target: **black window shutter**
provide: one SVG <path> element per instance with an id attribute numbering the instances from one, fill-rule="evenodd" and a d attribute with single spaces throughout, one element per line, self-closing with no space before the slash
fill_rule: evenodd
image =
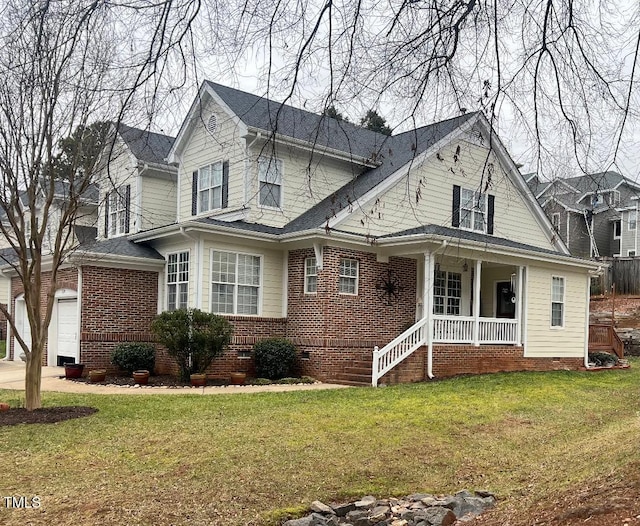
<path id="1" fill-rule="evenodd" d="M 198 172 L 197 170 L 192 173 L 192 215 L 197 215 L 197 205 L 198 183 Z"/>
<path id="2" fill-rule="evenodd" d="M 108 191 L 105 196 L 105 206 L 104 208 L 105 212 L 104 233 L 104 237 L 107 238 L 109 237 L 109 197 L 110 193 Z"/>
<path id="3" fill-rule="evenodd" d="M 459 227 L 460 223 L 460 191 L 461 189 L 459 185 L 454 185 L 453 188 L 452 214 L 452 227 Z"/>
<path id="4" fill-rule="evenodd" d="M 130 213 L 131 209 L 130 204 L 130 198 L 131 194 L 130 189 L 130 185 L 127 185 L 125 189 L 125 233 L 130 233 Z"/>
<path id="5" fill-rule="evenodd" d="M 495 195 L 488 195 L 487 219 L 487 234 L 493 234 L 494 230 L 494 217 L 495 199 Z"/>
<path id="6" fill-rule="evenodd" d="M 222 185 L 222 208 L 228 208 L 228 197 L 229 175 L 229 161 L 223 161 Z"/>

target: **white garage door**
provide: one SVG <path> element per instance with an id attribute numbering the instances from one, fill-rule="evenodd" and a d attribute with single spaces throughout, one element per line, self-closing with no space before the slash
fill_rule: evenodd
<path id="1" fill-rule="evenodd" d="M 58 311 L 57 312 L 57 355 L 60 356 L 73 358 L 78 362 L 77 349 L 77 299 L 59 299 L 57 302 Z"/>

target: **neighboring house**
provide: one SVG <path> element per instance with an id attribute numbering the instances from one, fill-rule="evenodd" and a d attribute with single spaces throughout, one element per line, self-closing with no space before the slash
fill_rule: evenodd
<path id="1" fill-rule="evenodd" d="M 251 350 L 255 342 L 270 336 L 287 336 L 299 348 L 299 371 L 328 382 L 412 381 L 459 374 L 506 370 L 545 370 L 582 367 L 587 361 L 589 278 L 599 264 L 571 257 L 487 120 L 479 113 L 468 114 L 390 137 L 210 82 L 205 81 L 163 163 L 156 159 L 154 167 L 178 177 L 173 195 L 165 175 L 150 177 L 146 186 L 139 162 L 132 177 L 125 166 L 110 167 L 109 184 L 101 184 L 101 193 L 118 189 L 118 198 L 107 196 L 99 210 L 100 238 L 70 263 L 69 282 L 74 283 L 78 305 L 76 358 L 91 367 L 108 366 L 108 354 L 119 341 L 152 341 L 148 323 L 157 312 L 191 306 L 225 315 L 236 328 L 230 349 L 214 363 L 211 373 L 227 378 L 230 371 L 252 371 Z M 172 366 L 161 351 L 157 369 L 167 372 Z M 164 191 L 164 217 L 155 209 Z M 156 218 L 152 225 L 144 223 L 146 214 Z"/>
<path id="2" fill-rule="evenodd" d="M 573 255 L 583 257 L 625 257 L 638 255 L 638 237 L 636 222 L 640 192 L 640 185 L 615 172 L 611 171 L 545 182 L 541 181 L 536 174 L 529 174 L 524 176 L 529 187 L 543 207 L 558 234 L 566 244 Z"/>

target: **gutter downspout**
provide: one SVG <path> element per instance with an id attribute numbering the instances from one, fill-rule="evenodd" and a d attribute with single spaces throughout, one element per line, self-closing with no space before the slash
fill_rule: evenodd
<path id="1" fill-rule="evenodd" d="M 425 268 L 425 291 L 427 300 L 422 302 L 425 304 L 425 315 L 428 319 L 427 326 L 427 375 L 429 379 L 434 379 L 433 369 L 432 371 L 433 363 L 433 304 L 432 300 L 433 296 L 433 277 L 434 269 L 432 264 L 435 260 L 434 256 L 439 252 L 447 248 L 448 242 L 447 240 L 443 240 L 440 247 L 429 254 L 428 258 L 425 256 L 425 266 L 426 268 L 427 260 L 429 261 L 429 271 L 427 274 L 427 269 Z"/>
<path id="2" fill-rule="evenodd" d="M 589 303 L 587 303 L 587 307 L 585 310 L 585 333 L 584 356 L 584 365 L 585 369 L 589 369 L 589 360 L 588 356 L 589 352 L 589 319 L 590 315 L 589 308 Z M 590 299 L 591 287 L 591 276 L 599 276 L 603 273 L 603 269 L 600 265 L 595 273 L 589 273 L 589 278 L 587 286 L 587 298 Z"/>

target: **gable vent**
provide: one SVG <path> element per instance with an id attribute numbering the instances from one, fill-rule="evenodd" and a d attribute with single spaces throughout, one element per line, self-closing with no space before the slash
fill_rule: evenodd
<path id="1" fill-rule="evenodd" d="M 209 119 L 207 123 L 207 131 L 213 136 L 214 136 L 218 128 L 218 120 L 216 115 L 212 114 Z"/>

